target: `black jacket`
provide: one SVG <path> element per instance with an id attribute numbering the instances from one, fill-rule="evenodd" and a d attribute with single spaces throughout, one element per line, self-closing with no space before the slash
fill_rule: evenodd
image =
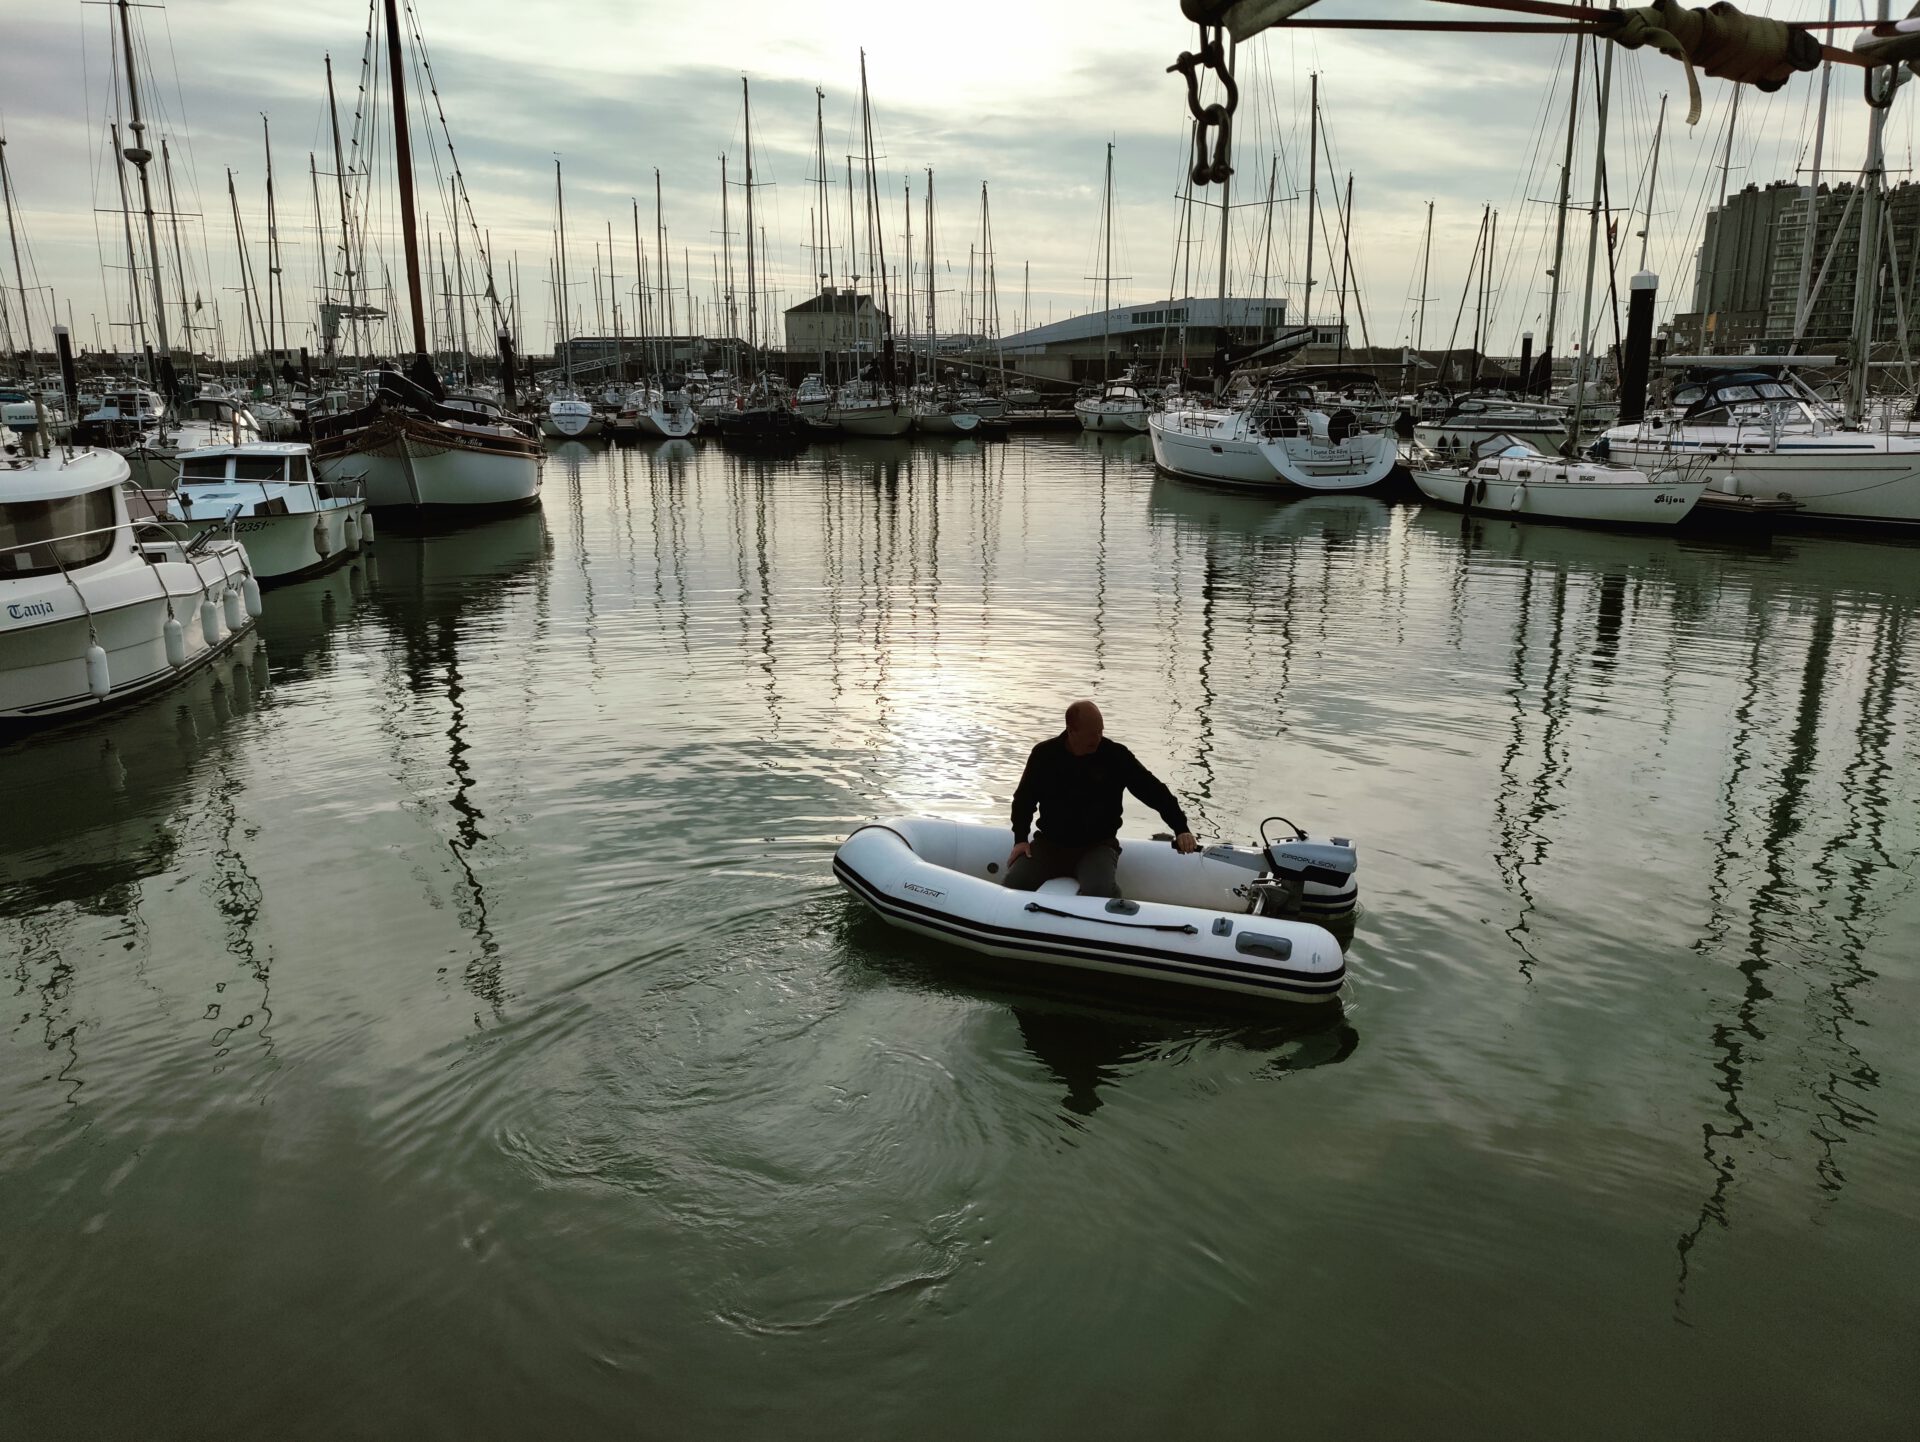
<path id="1" fill-rule="evenodd" d="M 1048 842 L 1077 847 L 1116 837 L 1121 822 L 1123 790 L 1154 809 L 1176 834 L 1190 829 L 1184 813 L 1167 786 L 1149 772 L 1126 746 L 1104 737 L 1094 751 L 1083 758 L 1071 754 L 1064 732 L 1033 747 L 1012 801 L 1012 828 L 1016 843 L 1028 840 L 1036 804 L 1041 812 L 1041 833 Z"/>

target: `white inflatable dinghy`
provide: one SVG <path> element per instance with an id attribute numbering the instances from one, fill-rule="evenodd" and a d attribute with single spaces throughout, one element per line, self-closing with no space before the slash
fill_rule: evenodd
<path id="1" fill-rule="evenodd" d="M 865 825 L 853 832 L 834 854 L 834 873 L 842 885 L 894 926 L 996 957 L 1052 964 L 1279 1000 L 1322 1001 L 1335 998 L 1345 978 L 1344 954 L 1336 938 L 1316 921 L 1352 913 L 1357 897 L 1355 852 L 1344 839 L 1317 843 L 1296 828 L 1288 838 L 1260 846 L 1209 845 L 1188 856 L 1174 851 L 1167 838 L 1122 838 L 1117 876 L 1122 898 L 1081 897 L 1070 877 L 1049 881 L 1034 892 L 1008 890 L 1001 882 L 1012 836 L 1005 827 L 910 817 Z"/>

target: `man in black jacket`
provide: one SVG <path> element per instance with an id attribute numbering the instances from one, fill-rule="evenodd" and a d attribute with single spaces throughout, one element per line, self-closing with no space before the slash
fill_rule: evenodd
<path id="1" fill-rule="evenodd" d="M 1117 837 L 1125 790 L 1156 811 L 1176 834 L 1175 849 L 1189 854 L 1198 846 L 1175 796 L 1123 744 L 1104 738 L 1103 717 L 1092 701 L 1080 699 L 1067 708 L 1065 731 L 1033 747 L 1012 802 L 1013 845 L 1004 884 L 1016 890 L 1033 890 L 1049 879 L 1070 875 L 1077 879 L 1081 896 L 1118 896 L 1115 872 L 1120 853 Z M 1028 840 L 1036 806 L 1040 809 L 1041 833 Z"/>

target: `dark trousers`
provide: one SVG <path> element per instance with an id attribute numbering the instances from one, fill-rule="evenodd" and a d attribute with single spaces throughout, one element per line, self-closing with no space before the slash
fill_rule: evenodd
<path id="1" fill-rule="evenodd" d="M 1060 877 L 1074 877 L 1078 883 L 1078 894 L 1085 896 L 1118 897 L 1116 870 L 1121 850 L 1117 839 L 1110 838 L 1082 846 L 1069 846 L 1051 842 L 1043 837 L 1035 837 L 1029 855 L 1018 859 L 1008 870 L 1004 883 L 1010 889 L 1032 891 L 1048 880 Z"/>

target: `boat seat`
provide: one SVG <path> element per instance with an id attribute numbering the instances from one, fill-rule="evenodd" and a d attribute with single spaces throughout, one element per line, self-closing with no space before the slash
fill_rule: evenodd
<path id="1" fill-rule="evenodd" d="M 1054 877 L 1040 884 L 1036 891 L 1040 894 L 1054 894 L 1077 895 L 1079 887 L 1076 879 L 1072 877 Z"/>

